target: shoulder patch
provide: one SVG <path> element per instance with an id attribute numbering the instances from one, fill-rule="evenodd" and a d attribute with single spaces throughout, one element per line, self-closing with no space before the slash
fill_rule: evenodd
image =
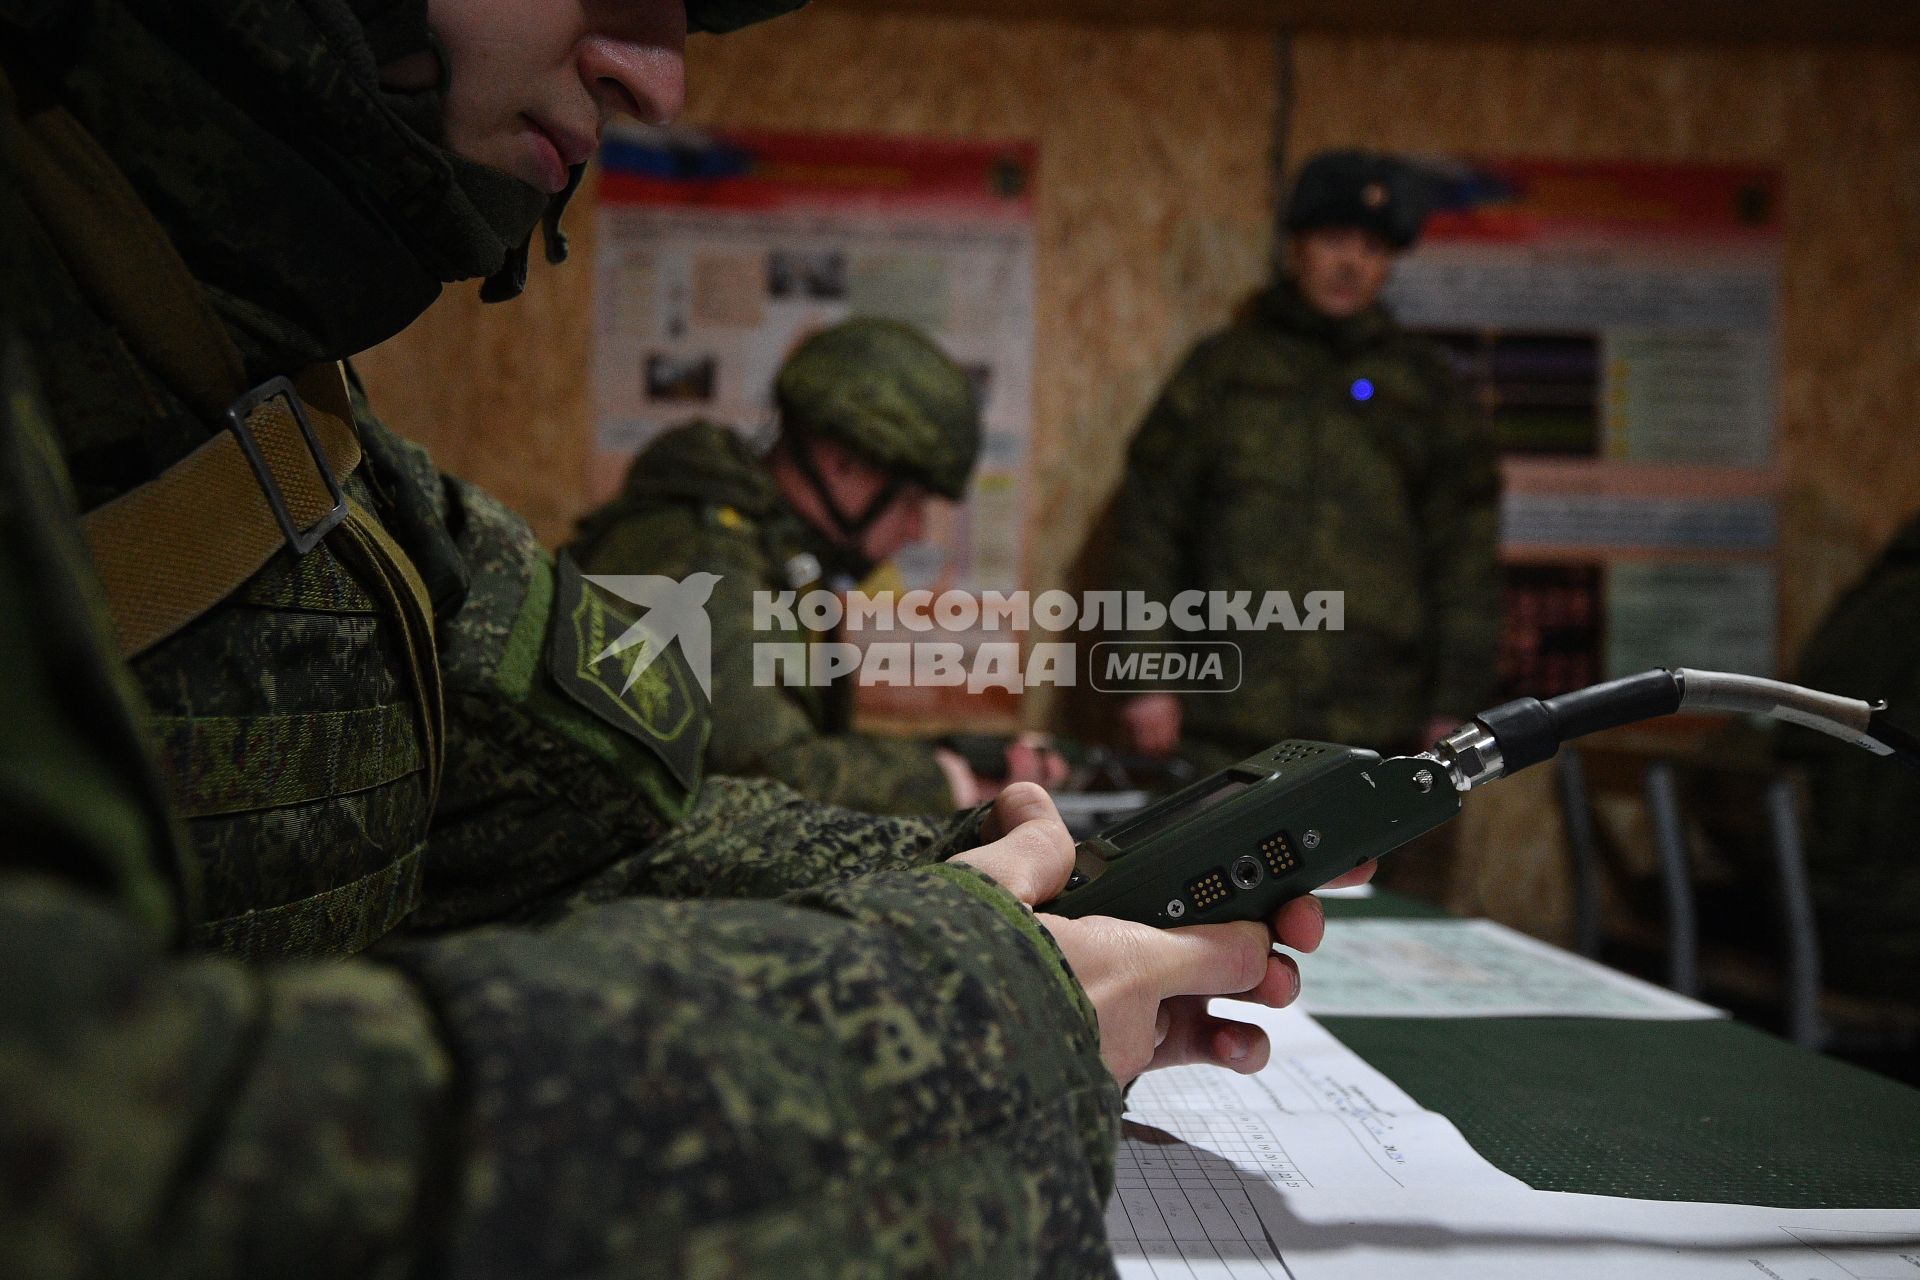
<path id="1" fill-rule="evenodd" d="M 556 558 L 554 613 L 549 635 L 548 664 L 553 680 L 575 701 L 614 728 L 641 741 L 662 759 L 677 779 L 690 790 L 698 786 L 702 772 L 700 762 L 710 724 L 707 702 L 676 639 L 657 652 L 650 639 L 613 652 L 635 619 L 601 590 L 590 589 L 569 555 Z M 636 677 L 633 669 L 650 653 L 651 659 Z"/>

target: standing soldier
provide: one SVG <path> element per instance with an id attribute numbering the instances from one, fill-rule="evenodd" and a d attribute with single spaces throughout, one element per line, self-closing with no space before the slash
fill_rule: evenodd
<path id="1" fill-rule="evenodd" d="M 777 784 L 701 778 L 705 704 L 670 654 L 633 687 L 605 642 L 628 622 L 487 495 L 444 475 L 350 398 L 336 359 L 398 332 L 452 280 L 489 277 L 491 298 L 518 292 L 530 239 L 616 112 L 666 119 L 679 107 L 686 27 L 719 31 L 793 6 L 780 0 L 226 0 L 0 0 L 0 887 L 0 1275 L 21 1276 L 1085 1275 L 1110 1271 L 1102 1230 L 1122 1081 L 1150 1065 L 1212 1059 L 1249 1071 L 1265 1060 L 1261 1034 L 1172 997 L 1237 992 L 1283 1004 L 1298 981 L 1268 942 L 1318 939 L 1311 901 L 1293 902 L 1271 923 L 1168 932 L 1031 914 L 1066 882 L 1072 846 L 1041 791 L 1011 788 L 977 832 L 808 805 Z"/>
<path id="2" fill-rule="evenodd" d="M 1396 256 L 1415 241 L 1425 215 L 1418 175 L 1394 158 L 1355 150 L 1317 155 L 1300 172 L 1286 215 L 1285 271 L 1257 300 L 1250 318 L 1198 344 L 1166 387 L 1134 439 L 1118 503 L 1113 585 L 1164 604 L 1183 591 L 1251 592 L 1256 609 L 1265 592 L 1343 592 L 1343 629 L 1232 631 L 1213 637 L 1238 642 L 1245 665 L 1233 694 L 1148 692 L 1130 699 L 1122 711 L 1134 747 L 1155 754 L 1180 748 L 1208 763 L 1241 758 L 1286 735 L 1397 749 L 1428 742 L 1483 704 L 1490 689 L 1499 623 L 1496 454 L 1489 426 L 1466 410 L 1439 352 L 1399 328 L 1378 300 Z M 1178 642 L 1181 633 L 1165 630 L 1137 639 Z"/>
<path id="3" fill-rule="evenodd" d="M 803 341 L 779 370 L 774 388 L 782 432 L 764 457 L 727 427 L 699 421 L 668 431 L 634 458 L 621 495 L 585 519 L 572 553 L 593 574 L 717 575 L 706 607 L 712 634 L 713 729 L 706 760 L 716 772 L 777 778 L 811 798 L 877 813 L 930 813 L 973 804 L 984 786 L 958 754 L 924 740 L 853 732 L 854 684 L 845 679 L 823 687 L 767 683 L 756 677 L 755 645 L 834 640 L 797 627 L 755 628 L 754 594 L 844 590 L 923 533 L 924 509 L 934 498 L 963 499 L 980 447 L 979 406 L 967 374 L 919 330 L 895 321 L 860 317 L 818 332 Z M 1008 747 L 1009 779 L 1045 781 L 1035 745 L 1016 741 Z"/>
<path id="4" fill-rule="evenodd" d="M 1823 981 L 1836 990 L 1920 1001 L 1920 935 L 1913 923 L 1920 906 L 1920 864 L 1913 856 L 1920 819 L 1920 776 L 1870 757 L 1837 740 L 1804 729 L 1782 730 L 1781 754 L 1805 766 L 1813 809 L 1808 827 L 1807 866 L 1820 932 Z M 1898 710 L 1920 707 L 1920 652 L 1913 640 L 1920 631 L 1920 514 L 1899 530 L 1859 582 L 1839 598 L 1806 644 L 1795 680 L 1808 686 L 1866 700 L 1884 698 Z"/>

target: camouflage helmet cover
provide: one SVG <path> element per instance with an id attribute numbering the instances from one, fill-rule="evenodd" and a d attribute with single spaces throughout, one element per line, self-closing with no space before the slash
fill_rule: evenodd
<path id="1" fill-rule="evenodd" d="M 687 0 L 686 6 L 689 32 L 727 33 L 757 22 L 796 10 L 804 5 L 808 0 Z"/>
<path id="2" fill-rule="evenodd" d="M 931 339 L 913 326 L 890 320 L 858 317 L 810 335 L 787 359 L 776 378 L 775 393 L 786 426 L 840 442 L 885 469 L 915 480 L 951 500 L 963 497 L 980 449 L 980 409 L 972 381 Z"/>

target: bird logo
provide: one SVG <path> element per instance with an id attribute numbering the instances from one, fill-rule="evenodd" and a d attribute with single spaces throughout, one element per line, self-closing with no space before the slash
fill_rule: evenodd
<path id="1" fill-rule="evenodd" d="M 628 693 L 669 644 L 679 641 L 684 659 L 704 695 L 711 700 L 712 632 L 705 606 L 721 576 L 710 572 L 696 572 L 681 580 L 659 575 L 587 575 L 585 580 L 644 611 L 629 627 L 593 657 L 594 663 L 642 646 L 629 668 L 620 694 Z"/>

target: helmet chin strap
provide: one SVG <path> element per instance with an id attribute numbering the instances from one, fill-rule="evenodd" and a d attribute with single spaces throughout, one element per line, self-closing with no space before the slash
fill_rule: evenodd
<path id="1" fill-rule="evenodd" d="M 864 535 L 892 503 L 905 483 L 899 476 L 890 476 L 875 495 L 857 515 L 850 515 L 844 511 L 817 466 L 811 441 L 805 433 L 792 433 L 787 438 L 788 449 L 802 476 L 818 499 L 835 527 L 833 531 L 840 539 L 840 549 L 850 553 L 870 568 L 872 563 L 860 547 Z"/>
<path id="2" fill-rule="evenodd" d="M 553 266 L 565 263 L 569 253 L 569 238 L 559 225 L 565 210 L 578 189 L 585 174 L 586 165 L 571 166 L 567 186 L 550 199 L 540 223 L 546 261 Z M 520 296 L 526 287 L 529 271 L 529 258 L 533 234 L 530 230 L 526 239 L 509 250 L 501 268 L 483 282 L 480 295 L 483 302 L 490 303 L 509 301 Z"/>

